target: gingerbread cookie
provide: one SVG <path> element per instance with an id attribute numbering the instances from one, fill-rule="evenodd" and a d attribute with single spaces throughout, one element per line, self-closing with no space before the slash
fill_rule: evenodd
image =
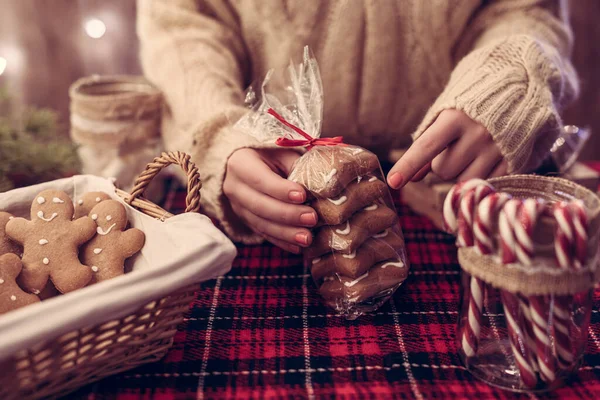
<path id="1" fill-rule="evenodd" d="M 9 220 L 14 217 L 10 214 L 5 212 L 0 212 L 0 256 L 9 253 L 20 255 L 22 251 L 21 247 L 7 236 L 5 230 L 7 224 Z"/>
<path id="2" fill-rule="evenodd" d="M 343 299 L 350 303 L 360 303 L 373 297 L 379 295 L 388 290 L 394 289 L 402 283 L 406 278 L 408 274 L 408 267 L 399 259 L 392 259 L 380 263 L 375 266 L 364 274 L 354 279 L 345 277 L 329 277 L 321 286 L 319 290 L 321 294 L 326 300 L 335 302 L 336 299 Z"/>
<path id="3" fill-rule="evenodd" d="M 351 182 L 380 168 L 378 157 L 363 148 L 351 146 L 320 146 L 314 148 L 299 159 L 297 161 L 288 179 L 302 185 L 317 198 L 337 198 L 344 188 Z"/>
<path id="4" fill-rule="evenodd" d="M 97 235 L 84 245 L 81 258 L 84 264 L 89 265 L 94 273 L 92 283 L 103 281 L 124 274 L 125 260 L 140 251 L 145 241 L 145 235 L 141 230 L 133 228 L 126 230 L 128 222 L 125 206 L 115 200 L 108 200 L 100 203 L 91 210 L 90 215 L 97 225 Z"/>
<path id="5" fill-rule="evenodd" d="M 326 277 L 336 275 L 351 278 L 356 278 L 362 275 L 366 272 L 376 263 L 388 259 L 398 257 L 404 247 L 404 240 L 390 228 L 382 232 L 365 241 L 363 245 L 350 254 L 335 253 L 322 257 L 311 260 L 310 270 L 314 280 L 319 282 Z"/>
<path id="6" fill-rule="evenodd" d="M 376 200 L 384 197 L 387 191 L 387 185 L 374 176 L 369 176 L 365 177 L 360 177 L 348 185 L 337 198 L 319 198 L 309 205 L 314 208 L 319 218 L 319 225 L 338 225 L 350 218 L 355 212 L 371 204 Z"/>
<path id="7" fill-rule="evenodd" d="M 77 219 L 89 215 L 90 211 L 98 204 L 103 201 L 110 200 L 111 198 L 107 193 L 98 191 L 96 192 L 89 192 L 84 194 L 79 198 L 75 201 L 75 213 L 74 218 Z"/>
<path id="8" fill-rule="evenodd" d="M 38 297 L 34 295 L 26 293 L 16 284 L 16 279 L 22 269 L 22 263 L 18 256 L 9 252 L 8 254 L 0 256 L 0 314 L 2 314 L 41 301 Z"/>
<path id="9" fill-rule="evenodd" d="M 318 257 L 333 250 L 346 254 L 350 254 L 358 248 L 362 243 L 375 234 L 382 232 L 393 225 L 397 222 L 397 215 L 393 210 L 382 204 L 372 204 L 356 214 L 343 224 L 331 226 L 324 226 L 317 233 L 311 246 L 305 249 L 304 255 L 309 258 L 313 258 Z"/>
<path id="10" fill-rule="evenodd" d="M 34 198 L 31 208 L 31 221 L 21 218 L 15 218 L 9 221 L 6 227 L 6 232 L 9 237 L 24 247 L 23 258 L 23 269 L 18 281 L 27 292 L 38 294 L 46 287 L 49 277 L 61 293 L 66 293 L 84 287 L 92 278 L 92 270 L 78 261 L 78 250 L 80 246 L 92 238 L 96 231 L 96 225 L 90 217 L 83 217 L 73 221 L 74 208 L 72 201 L 65 192 L 54 190 L 46 190 Z"/>

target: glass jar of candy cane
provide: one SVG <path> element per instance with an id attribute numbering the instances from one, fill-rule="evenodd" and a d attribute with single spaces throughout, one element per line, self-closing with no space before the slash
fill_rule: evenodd
<path id="1" fill-rule="evenodd" d="M 517 175 L 487 181 L 473 180 L 456 185 L 449 193 L 444 206 L 444 219 L 448 230 L 457 235 L 458 257 L 462 272 L 462 294 L 456 338 L 458 352 L 466 368 L 476 377 L 491 385 L 514 391 L 548 391 L 560 386 L 577 370 L 586 349 L 595 283 L 599 282 L 600 199 L 592 192 L 572 182 L 557 178 Z"/>

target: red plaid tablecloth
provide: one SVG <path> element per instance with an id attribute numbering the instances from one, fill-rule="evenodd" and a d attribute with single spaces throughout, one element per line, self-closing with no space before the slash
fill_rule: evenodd
<path id="1" fill-rule="evenodd" d="M 583 365 L 568 386 L 546 395 L 520 396 L 491 387 L 474 379 L 459 362 L 454 339 L 458 310 L 460 277 L 453 238 L 436 230 L 427 219 L 416 215 L 398 201 L 397 205 L 411 263 L 411 275 L 392 299 L 376 312 L 353 321 L 346 321 L 324 306 L 299 256 L 287 254 L 269 245 L 239 248 L 239 255 L 228 275 L 201 285 L 194 305 L 177 333 L 173 347 L 164 360 L 129 371 L 88 386 L 69 398 L 105 399 L 272 398 L 495 398 L 600 398 L 600 291 L 596 292 L 587 352 Z M 170 193 L 167 204 L 171 209 L 180 210 L 184 201 L 183 192 Z"/>

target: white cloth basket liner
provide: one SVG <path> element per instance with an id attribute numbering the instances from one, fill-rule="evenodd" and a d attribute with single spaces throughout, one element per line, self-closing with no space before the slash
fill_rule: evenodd
<path id="1" fill-rule="evenodd" d="M 74 200 L 87 191 L 104 191 L 125 205 L 131 226 L 143 230 L 146 236 L 146 242 L 142 250 L 128 262 L 127 268 L 131 268 L 131 272 L 119 277 L 4 314 L 0 316 L 0 362 L 18 351 L 26 349 L 74 330 L 92 326 L 129 315 L 136 310 L 152 301 L 157 300 L 185 286 L 215 278 L 228 272 L 236 255 L 236 249 L 232 242 L 212 224 L 209 218 L 198 213 L 188 213 L 177 215 L 162 221 L 150 217 L 128 205 L 115 193 L 115 188 L 110 180 L 88 175 L 79 175 L 73 177 L 0 193 L 0 210 L 29 219 L 31 202 L 39 192 L 48 189 L 64 190 Z"/>

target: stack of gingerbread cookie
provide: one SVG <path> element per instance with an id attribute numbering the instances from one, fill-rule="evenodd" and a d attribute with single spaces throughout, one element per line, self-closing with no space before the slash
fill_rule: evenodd
<path id="1" fill-rule="evenodd" d="M 302 184 L 310 194 L 309 205 L 315 209 L 319 218 L 312 245 L 303 254 L 313 277 L 327 303 L 339 311 L 347 313 L 361 303 L 384 298 L 394 291 L 407 277 L 408 271 L 404 250 L 404 244 L 396 213 L 389 200 L 387 185 L 382 180 L 380 166 L 376 155 L 360 147 L 344 146 L 316 147 L 299 159 L 289 179 Z"/>
<path id="2" fill-rule="evenodd" d="M 0 212 L 0 314 L 52 297 L 57 294 L 71 292 L 93 283 L 109 279 L 124 273 L 125 260 L 142 249 L 146 237 L 138 228 L 127 229 L 128 221 L 125 206 L 101 192 L 86 193 L 74 204 L 66 192 L 55 190 L 45 190 L 36 196 L 31 205 L 31 219 L 17 218 L 5 212 Z"/>

